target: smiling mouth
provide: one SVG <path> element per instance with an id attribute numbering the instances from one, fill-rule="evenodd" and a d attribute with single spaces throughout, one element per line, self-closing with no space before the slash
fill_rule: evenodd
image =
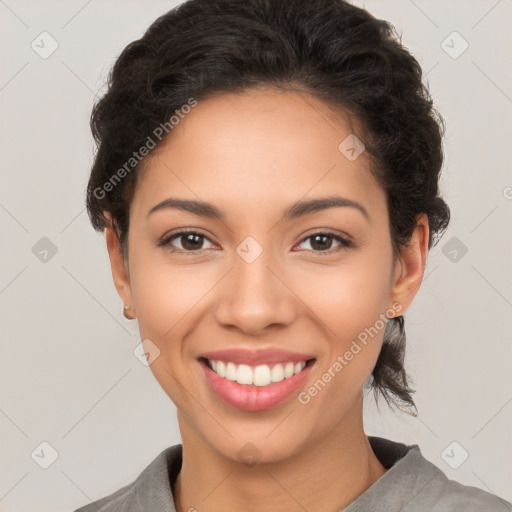
<path id="1" fill-rule="evenodd" d="M 239 364 L 229 361 L 216 360 L 200 357 L 198 361 L 205 365 L 217 375 L 226 380 L 236 382 L 241 385 L 256 387 L 265 387 L 282 381 L 290 378 L 303 372 L 305 368 L 311 366 L 317 360 L 314 358 L 308 359 L 300 362 L 284 361 L 280 363 L 255 365 Z"/>

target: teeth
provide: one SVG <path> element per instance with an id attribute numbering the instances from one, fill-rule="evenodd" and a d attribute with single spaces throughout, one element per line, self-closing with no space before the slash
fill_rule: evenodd
<path id="1" fill-rule="evenodd" d="M 237 373 L 237 377 L 236 381 L 240 384 L 245 384 L 249 385 L 253 384 L 253 372 L 251 367 L 247 365 L 243 364 L 238 365 Z"/>
<path id="2" fill-rule="evenodd" d="M 294 364 L 292 363 L 287 363 L 285 367 L 284 368 L 284 378 L 288 378 L 292 376 L 294 373 Z"/>
<path id="3" fill-rule="evenodd" d="M 225 369 L 225 363 L 222 361 L 218 361 L 216 367 L 216 373 L 222 377 L 224 377 L 226 376 Z"/>
<path id="4" fill-rule="evenodd" d="M 226 368 L 226 377 L 228 380 L 235 381 L 237 380 L 237 371 L 236 367 L 233 362 L 228 362 Z"/>
<path id="5" fill-rule="evenodd" d="M 271 382 L 271 371 L 268 365 L 260 365 L 255 368 L 253 374 L 253 381 L 254 385 L 259 386 L 268 386 Z"/>
<path id="6" fill-rule="evenodd" d="M 229 380 L 245 385 L 266 386 L 272 383 L 279 382 L 301 372 L 306 365 L 305 361 L 297 363 L 290 362 L 282 364 L 276 364 L 271 367 L 268 365 L 259 365 L 254 367 L 244 364 L 236 365 L 232 362 L 208 360 L 211 368 L 220 376 Z"/>
<path id="7" fill-rule="evenodd" d="M 271 381 L 274 382 L 279 382 L 284 379 L 284 372 L 283 365 L 281 364 L 277 364 L 276 366 L 275 364 L 271 371 Z"/>

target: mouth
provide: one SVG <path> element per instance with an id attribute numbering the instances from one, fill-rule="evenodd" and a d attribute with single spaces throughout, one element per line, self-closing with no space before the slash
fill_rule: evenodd
<path id="1" fill-rule="evenodd" d="M 241 385 L 245 385 L 262 387 L 266 387 L 274 383 L 277 383 L 290 378 L 298 374 L 304 370 L 306 366 L 314 364 L 315 358 L 295 363 L 290 361 L 271 365 L 267 364 L 253 366 L 246 364 L 237 364 L 231 361 L 215 360 L 201 357 L 199 360 L 220 377 L 230 381 L 236 382 Z"/>
<path id="2" fill-rule="evenodd" d="M 233 350 L 206 354 L 200 357 L 198 361 L 202 368 L 209 386 L 215 394 L 230 406 L 247 411 L 263 411 L 279 405 L 289 398 L 304 382 L 315 363 L 316 358 L 290 352 L 276 351 L 270 351 L 257 353 L 244 351 Z"/>

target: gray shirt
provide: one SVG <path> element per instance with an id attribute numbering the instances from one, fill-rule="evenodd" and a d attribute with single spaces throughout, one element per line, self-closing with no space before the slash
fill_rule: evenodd
<path id="1" fill-rule="evenodd" d="M 387 471 L 363 493 L 340 512 L 422 512 L 426 511 L 443 512 L 512 512 L 512 504 L 492 494 L 474 487 L 463 485 L 447 478 L 441 470 L 424 458 L 417 445 L 406 445 L 378 437 L 368 436 L 373 450 Z M 176 512 L 171 487 L 180 471 L 182 460 L 182 445 L 178 444 L 164 450 L 145 468 L 135 481 L 108 496 L 76 510 L 75 512 Z"/>

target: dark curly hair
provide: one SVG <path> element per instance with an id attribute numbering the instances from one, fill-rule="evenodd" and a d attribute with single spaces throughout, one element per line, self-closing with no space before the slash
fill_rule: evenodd
<path id="1" fill-rule="evenodd" d="M 438 183 L 443 161 L 442 138 L 444 134 L 444 121 L 435 109 L 427 87 L 423 83 L 420 65 L 404 46 L 392 25 L 342 0 L 188 0 L 158 18 L 139 39 L 130 43 L 121 53 L 109 74 L 107 91 L 95 105 L 91 117 L 91 129 L 98 147 L 88 184 L 86 203 L 89 217 L 95 230 L 102 231 L 111 221 L 119 239 L 122 255 L 126 258 L 130 207 L 139 175 L 149 158 L 140 158 L 141 147 L 152 147 L 152 155 L 173 134 L 169 120 L 194 101 L 225 93 L 236 93 L 262 86 L 308 93 L 354 118 L 371 161 L 371 171 L 386 192 L 393 253 L 396 258 L 401 247 L 408 245 L 420 214 L 426 213 L 429 225 L 429 249 L 435 244 L 448 226 L 451 211 L 439 194 Z M 405 337 L 403 315 L 388 321 L 381 351 L 369 381 L 377 400 L 379 391 L 389 404 L 405 409 L 415 406 L 404 365 Z"/>

